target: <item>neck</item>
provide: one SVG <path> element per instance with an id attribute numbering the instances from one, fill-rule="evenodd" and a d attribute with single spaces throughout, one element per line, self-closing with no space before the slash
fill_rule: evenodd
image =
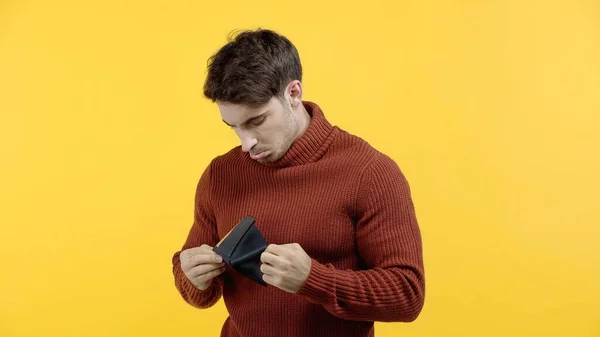
<path id="1" fill-rule="evenodd" d="M 311 117 L 305 107 L 301 103 L 298 119 L 298 133 L 295 138 L 296 139 L 300 138 L 305 132 L 308 128 L 310 124 Z"/>

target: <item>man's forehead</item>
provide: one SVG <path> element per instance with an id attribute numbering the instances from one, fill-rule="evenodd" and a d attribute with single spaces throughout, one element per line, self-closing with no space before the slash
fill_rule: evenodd
<path id="1" fill-rule="evenodd" d="M 245 105 L 240 104 L 224 103 L 218 103 L 218 105 L 221 115 L 223 121 L 227 124 L 231 126 L 236 125 L 241 125 L 247 122 L 252 119 L 260 116 L 269 110 L 270 105 L 266 105 L 258 107 L 252 107 Z"/>

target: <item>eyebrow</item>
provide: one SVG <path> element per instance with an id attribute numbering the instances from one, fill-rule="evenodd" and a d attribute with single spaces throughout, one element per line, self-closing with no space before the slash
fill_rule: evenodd
<path id="1" fill-rule="evenodd" d="M 257 116 L 252 117 L 248 119 L 244 122 L 243 121 L 242 125 L 245 125 L 258 119 L 265 116 L 269 111 L 266 111 Z M 233 125 L 231 125 L 224 120 L 222 120 L 225 124 L 231 127 L 233 127 Z"/>

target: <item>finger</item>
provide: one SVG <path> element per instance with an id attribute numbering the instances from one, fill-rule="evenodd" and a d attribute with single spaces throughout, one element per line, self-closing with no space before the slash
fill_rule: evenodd
<path id="1" fill-rule="evenodd" d="M 285 250 L 286 249 L 282 246 L 274 244 L 269 244 L 265 250 L 267 252 L 278 256 L 283 254 Z"/>
<path id="2" fill-rule="evenodd" d="M 279 261 L 280 257 L 270 252 L 269 252 L 266 251 L 261 254 L 261 262 L 267 264 L 275 266 L 279 265 Z"/>
<path id="3" fill-rule="evenodd" d="M 226 269 L 227 268 L 223 267 L 211 271 L 207 273 L 201 275 L 196 278 L 198 281 L 203 283 L 216 277 L 223 273 Z"/>
<path id="4" fill-rule="evenodd" d="M 263 274 L 262 279 L 268 284 L 275 286 L 279 288 L 279 284 L 280 278 L 277 276 L 275 276 L 267 274 Z"/>
<path id="5" fill-rule="evenodd" d="M 205 244 L 201 244 L 203 245 L 196 247 L 192 247 L 185 250 L 186 253 L 190 255 L 195 255 L 201 253 L 205 253 L 210 252 L 214 253 L 211 246 Z"/>
<path id="6" fill-rule="evenodd" d="M 223 264 L 204 264 L 197 266 L 189 270 L 188 275 L 191 277 L 198 277 L 204 274 L 206 274 L 218 269 L 224 268 L 226 266 Z"/>
<path id="7" fill-rule="evenodd" d="M 186 269 L 190 269 L 199 266 L 207 264 L 220 264 L 224 262 L 220 256 L 215 256 L 199 254 L 189 258 L 185 263 L 185 265 Z"/>
<path id="8" fill-rule="evenodd" d="M 199 253 L 189 257 L 185 262 L 186 266 L 193 267 L 205 264 L 223 263 L 222 257 L 216 254 Z"/>
<path id="9" fill-rule="evenodd" d="M 260 270 L 263 274 L 268 275 L 274 275 L 278 273 L 277 269 L 267 264 L 263 264 L 260 266 Z"/>
<path id="10" fill-rule="evenodd" d="M 197 248 L 200 250 L 206 252 L 214 253 L 217 254 L 213 251 L 213 247 L 209 245 L 205 244 L 203 244 Z"/>
<path id="11" fill-rule="evenodd" d="M 203 245 L 199 247 L 194 247 L 183 250 L 180 255 L 180 259 L 182 260 L 186 260 L 193 256 L 200 254 L 204 254 L 217 255 L 208 245 Z"/>

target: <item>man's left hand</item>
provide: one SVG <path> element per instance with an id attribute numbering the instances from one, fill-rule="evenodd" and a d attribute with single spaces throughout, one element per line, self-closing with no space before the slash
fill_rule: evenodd
<path id="1" fill-rule="evenodd" d="M 307 280 L 310 272 L 312 263 L 311 259 L 298 243 L 280 245 L 270 244 L 261 255 L 261 260 L 262 264 L 260 268 L 263 274 L 263 279 L 265 282 L 290 293 L 296 293 Z"/>

